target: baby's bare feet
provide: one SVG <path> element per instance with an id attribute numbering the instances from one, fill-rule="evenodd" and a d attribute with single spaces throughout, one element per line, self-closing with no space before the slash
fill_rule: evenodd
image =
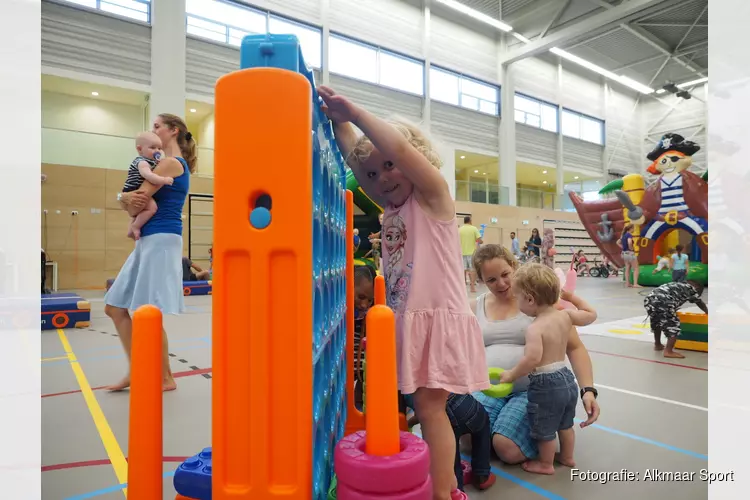
<path id="1" fill-rule="evenodd" d="M 555 461 L 556 461 L 560 464 L 569 467 L 575 467 L 575 461 L 573 457 L 567 457 L 563 456 L 559 453 L 555 453 Z"/>
<path id="2" fill-rule="evenodd" d="M 537 460 L 525 461 L 521 466 L 524 471 L 531 473 L 547 475 L 554 475 L 555 470 L 553 464 L 546 464 L 541 462 Z"/>
<path id="3" fill-rule="evenodd" d="M 127 235 L 128 238 L 136 240 L 134 229 L 131 227 L 129 227 Z"/>

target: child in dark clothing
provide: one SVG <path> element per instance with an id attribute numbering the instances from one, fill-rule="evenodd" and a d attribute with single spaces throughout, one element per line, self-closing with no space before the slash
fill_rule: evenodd
<path id="1" fill-rule="evenodd" d="M 361 410 L 363 405 L 363 396 L 362 377 L 363 373 L 362 362 L 364 358 L 364 354 L 360 349 L 361 341 L 365 333 L 365 317 L 370 307 L 372 307 L 374 300 L 374 285 L 375 271 L 368 266 L 355 266 L 354 271 L 354 368 L 353 376 L 355 377 L 355 406 Z"/>
<path id="2" fill-rule="evenodd" d="M 491 431 L 489 416 L 483 406 L 471 394 L 452 394 L 447 398 L 446 411 L 452 426 L 456 440 L 456 454 L 454 467 L 459 490 L 464 491 L 459 440 L 463 435 L 470 434 L 472 445 L 472 457 L 471 461 L 473 484 L 477 489 L 482 490 L 488 489 L 495 483 L 496 479 L 490 468 L 491 440 Z M 412 427 L 420 422 L 415 414 L 408 421 L 408 426 Z M 413 408 L 411 399 L 411 395 L 403 395 L 406 406 Z"/>
<path id="3" fill-rule="evenodd" d="M 691 280 L 686 282 L 673 281 L 660 286 L 648 294 L 644 300 L 644 305 L 650 319 L 651 329 L 654 335 L 655 347 L 657 351 L 664 350 L 664 358 L 685 358 L 682 354 L 674 352 L 673 348 L 681 331 L 680 322 L 676 311 L 687 302 L 695 304 L 708 315 L 708 308 L 701 298 L 704 286 L 699 283 Z M 667 337 L 666 348 L 661 342 L 662 333 Z"/>

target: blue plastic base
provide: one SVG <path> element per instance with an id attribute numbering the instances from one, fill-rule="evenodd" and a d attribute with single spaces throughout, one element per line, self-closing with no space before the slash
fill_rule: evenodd
<path id="1" fill-rule="evenodd" d="M 212 450 L 209 446 L 200 453 L 189 458 L 182 463 L 177 470 L 174 476 L 173 483 L 175 489 L 180 495 L 197 500 L 211 500 L 212 496 Z"/>

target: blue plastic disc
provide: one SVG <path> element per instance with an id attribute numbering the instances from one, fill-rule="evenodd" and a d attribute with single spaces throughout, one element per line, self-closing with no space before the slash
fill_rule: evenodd
<path id="1" fill-rule="evenodd" d="M 271 220 L 271 212 L 267 208 L 259 207 L 252 210 L 250 217 L 250 221 L 251 225 L 257 229 L 265 229 L 270 224 Z"/>

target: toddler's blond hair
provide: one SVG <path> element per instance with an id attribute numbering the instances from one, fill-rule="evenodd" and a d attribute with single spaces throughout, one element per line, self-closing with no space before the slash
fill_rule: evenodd
<path id="1" fill-rule="evenodd" d="M 415 125 L 401 118 L 393 118 L 387 121 L 387 122 L 403 135 L 412 146 L 418 151 L 434 166 L 440 170 L 442 162 L 434 148 L 431 141 L 421 129 Z M 346 159 L 349 165 L 360 165 L 368 159 L 374 147 L 371 141 L 366 135 L 362 135 L 357 140 L 351 152 Z"/>
<path id="2" fill-rule="evenodd" d="M 552 269 L 545 265 L 537 263 L 529 263 L 518 268 L 514 274 L 512 282 L 512 286 L 516 289 L 521 291 L 526 295 L 534 299 L 537 306 L 550 306 L 556 304 L 560 297 L 560 282 L 557 276 Z"/>

